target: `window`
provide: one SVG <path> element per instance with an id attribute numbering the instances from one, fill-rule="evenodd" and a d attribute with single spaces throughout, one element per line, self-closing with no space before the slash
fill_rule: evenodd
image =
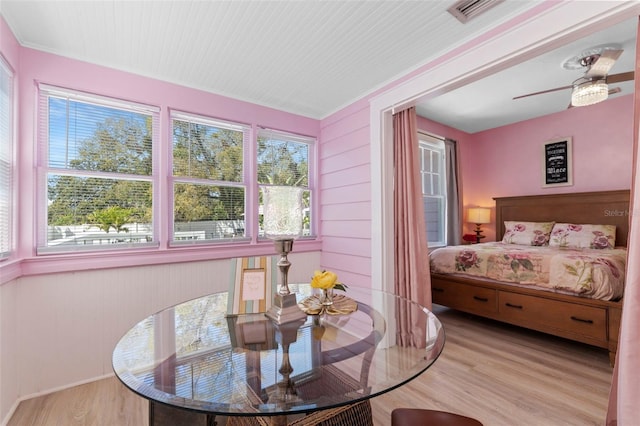
<path id="1" fill-rule="evenodd" d="M 12 208 L 13 186 L 13 131 L 13 75 L 5 61 L 0 56 L 0 259 L 9 257 L 13 249 L 12 233 L 14 222 L 13 218 L 15 213 Z"/>
<path id="2" fill-rule="evenodd" d="M 202 244 L 257 243 L 260 236 L 260 188 L 265 185 L 289 185 L 303 188 L 305 206 L 304 235 L 312 236 L 311 214 L 315 139 L 279 131 L 260 129 L 254 133 L 252 126 L 169 109 L 168 119 L 161 130 L 159 108 L 40 84 L 38 106 L 38 254 L 135 248 L 177 248 Z"/>
<path id="3" fill-rule="evenodd" d="M 257 162 L 257 178 L 259 187 L 270 185 L 294 186 L 303 188 L 303 206 L 304 210 L 303 225 L 303 236 L 307 236 L 312 234 L 311 202 L 312 196 L 310 181 L 310 166 L 315 140 L 311 138 L 262 128 L 258 133 Z M 263 235 L 262 220 L 260 217 L 260 234 Z"/>
<path id="4" fill-rule="evenodd" d="M 139 246 L 157 241 L 154 231 L 153 194 L 153 149 L 158 127 L 158 109 L 146 106 L 40 85 L 39 100 L 39 161 L 42 178 L 46 183 L 46 193 L 40 193 L 40 220 L 44 222 L 38 235 L 39 252 Z"/>
<path id="5" fill-rule="evenodd" d="M 427 239 L 429 247 L 446 246 L 447 212 L 446 181 L 445 158 L 445 145 L 443 139 L 438 138 L 421 133 L 419 133 L 420 156 L 421 164 L 422 187 L 424 210 L 427 233 Z"/>
<path id="6" fill-rule="evenodd" d="M 173 170 L 173 241 L 179 244 L 217 240 L 225 240 L 245 237 L 245 217 L 247 190 L 244 162 L 245 147 L 250 136 L 250 128 L 244 125 L 222 122 L 189 114 L 172 112 L 172 121 L 173 143 L 172 148 Z"/>

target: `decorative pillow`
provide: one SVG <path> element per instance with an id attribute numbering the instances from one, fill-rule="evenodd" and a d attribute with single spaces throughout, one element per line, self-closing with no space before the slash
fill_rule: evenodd
<path id="1" fill-rule="evenodd" d="M 579 224 L 557 223 L 553 228 L 549 244 L 551 246 L 571 248 L 582 248 L 605 249 L 615 247 L 615 239 L 616 225 Z"/>
<path id="2" fill-rule="evenodd" d="M 505 221 L 505 233 L 503 237 L 502 242 L 510 244 L 529 245 L 536 246 L 548 245 L 551 232 L 555 222 L 532 222 L 510 221 Z"/>

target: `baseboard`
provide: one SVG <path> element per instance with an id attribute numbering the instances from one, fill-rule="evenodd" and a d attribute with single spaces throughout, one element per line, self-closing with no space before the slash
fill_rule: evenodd
<path id="1" fill-rule="evenodd" d="M 18 399 L 14 403 L 5 417 L 0 425 L 2 426 L 6 426 L 12 417 L 21 401 L 22 400 Z"/>

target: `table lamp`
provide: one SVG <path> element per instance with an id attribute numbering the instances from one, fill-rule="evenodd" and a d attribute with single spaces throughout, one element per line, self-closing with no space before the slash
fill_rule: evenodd
<path id="1" fill-rule="evenodd" d="M 468 208 L 468 222 L 477 224 L 475 229 L 476 237 L 476 243 L 479 243 L 481 239 L 486 237 L 482 233 L 481 224 L 485 224 L 490 223 L 490 208 Z"/>
<path id="2" fill-rule="evenodd" d="M 266 186 L 262 188 L 263 204 L 263 227 L 266 237 L 273 240 L 277 251 L 281 256 L 277 264 L 281 274 L 281 283 L 270 308 L 265 315 L 278 324 L 294 321 L 306 318 L 306 314 L 298 307 L 295 294 L 291 294 L 288 284 L 288 271 L 291 264 L 286 257 L 292 249 L 294 240 L 301 237 L 303 218 L 302 188 L 289 186 Z"/>

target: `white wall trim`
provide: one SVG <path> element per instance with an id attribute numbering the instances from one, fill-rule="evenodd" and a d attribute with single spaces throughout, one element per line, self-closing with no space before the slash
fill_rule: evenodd
<path id="1" fill-rule="evenodd" d="M 546 10 L 519 23 L 490 39 L 480 42 L 457 55 L 435 64 L 425 71 L 379 95 L 370 100 L 370 121 L 372 204 L 372 288 L 380 288 L 393 292 L 394 269 L 393 220 L 393 164 L 391 150 L 393 141 L 391 111 L 412 106 L 420 99 L 436 96 L 528 59 L 542 52 L 580 38 L 585 35 L 640 15 L 640 3 L 632 1 L 567 2 L 559 2 L 555 7 Z"/>

